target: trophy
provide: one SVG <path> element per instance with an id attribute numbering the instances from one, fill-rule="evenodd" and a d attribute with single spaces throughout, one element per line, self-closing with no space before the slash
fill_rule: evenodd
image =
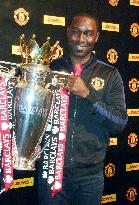
<path id="1" fill-rule="evenodd" d="M 62 51 L 60 48 L 58 40 L 53 46 L 50 46 L 50 37 L 48 37 L 46 43 L 44 43 L 40 49 L 35 39 L 36 37 L 34 34 L 27 44 L 25 41 L 25 36 L 21 34 L 20 39 L 20 47 L 22 63 L 16 67 L 19 69 L 13 68 L 9 72 L 5 72 L 6 77 L 15 79 L 15 91 L 14 104 L 15 126 L 15 135 L 16 153 L 13 157 L 13 168 L 17 170 L 35 170 L 35 161 L 43 150 L 39 150 L 39 154 L 36 150 L 40 143 L 46 129 L 46 123 L 51 105 L 52 95 L 52 87 L 61 87 L 65 85 L 68 73 L 61 72 L 51 71 L 49 67 L 51 61 L 56 58 L 62 55 Z M 17 76 L 15 77 L 17 70 L 19 71 Z"/>

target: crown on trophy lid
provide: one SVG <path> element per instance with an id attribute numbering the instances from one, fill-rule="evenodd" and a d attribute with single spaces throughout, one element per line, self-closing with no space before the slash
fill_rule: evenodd
<path id="1" fill-rule="evenodd" d="M 25 41 L 25 36 L 23 33 L 20 37 L 20 47 L 22 62 L 24 64 L 28 64 L 32 63 L 37 64 L 42 64 L 49 65 L 52 60 L 57 58 L 63 55 L 63 50 L 59 45 L 59 41 L 55 41 L 57 42 L 52 46 L 50 44 L 50 37 L 47 37 L 47 41 L 41 46 L 43 47 L 39 47 L 38 43 L 36 41 L 36 36 L 37 35 L 33 34 L 31 39 L 29 41 L 27 45 Z"/>

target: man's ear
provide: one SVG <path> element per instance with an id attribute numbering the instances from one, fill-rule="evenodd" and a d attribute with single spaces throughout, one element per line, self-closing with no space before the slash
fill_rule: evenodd
<path id="1" fill-rule="evenodd" d="M 97 33 L 95 41 L 95 43 L 97 43 L 99 36 L 100 35 L 98 31 Z"/>

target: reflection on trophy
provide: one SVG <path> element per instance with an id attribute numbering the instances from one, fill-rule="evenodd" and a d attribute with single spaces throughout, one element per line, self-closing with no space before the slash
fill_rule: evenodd
<path id="1" fill-rule="evenodd" d="M 50 46 L 50 38 L 48 37 L 46 42 L 40 49 L 36 42 L 34 34 L 28 43 L 28 45 L 25 41 L 25 36 L 21 34 L 20 41 L 20 48 L 21 52 L 22 64 L 18 65 L 20 75 L 15 78 L 16 69 L 12 68 L 9 72 L 5 72 L 5 76 L 10 79 L 11 78 L 15 79 L 15 84 L 16 92 L 14 101 L 15 123 L 15 136 L 14 140 L 16 145 L 16 153 L 13 157 L 13 165 L 14 169 L 21 170 L 34 170 L 35 168 L 34 163 L 36 158 L 36 150 L 39 143 L 45 131 L 46 127 L 46 123 L 48 116 L 51 104 L 52 94 L 52 89 L 51 85 L 59 87 L 64 86 L 68 74 L 63 72 L 63 73 L 51 71 L 49 67 L 50 63 L 53 59 L 62 55 L 62 51 L 59 46 L 58 40 L 53 46 Z M 41 149 L 40 153 L 43 151 Z"/>

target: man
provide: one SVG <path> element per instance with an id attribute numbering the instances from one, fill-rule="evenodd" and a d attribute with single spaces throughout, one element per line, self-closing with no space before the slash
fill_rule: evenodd
<path id="1" fill-rule="evenodd" d="M 41 189 L 42 185 L 40 183 L 40 204 L 45 205 L 100 205 L 104 186 L 104 181 L 103 168 L 105 155 L 109 140 L 109 136 L 123 130 L 127 122 L 126 106 L 125 104 L 123 83 L 120 75 L 115 68 L 97 60 L 92 51 L 99 38 L 98 22 L 95 17 L 84 13 L 80 13 L 74 17 L 67 31 L 69 54 L 65 55 L 61 58 L 52 62 L 51 67 L 52 70 L 62 71 L 65 70 L 68 72 L 73 74 L 68 77 L 67 82 L 66 89 L 70 92 L 69 113 L 65 154 L 63 185 L 62 192 L 57 193 L 56 196 L 52 197 L 49 191 Z M 80 69 L 81 74 L 76 74 L 76 70 Z"/>

